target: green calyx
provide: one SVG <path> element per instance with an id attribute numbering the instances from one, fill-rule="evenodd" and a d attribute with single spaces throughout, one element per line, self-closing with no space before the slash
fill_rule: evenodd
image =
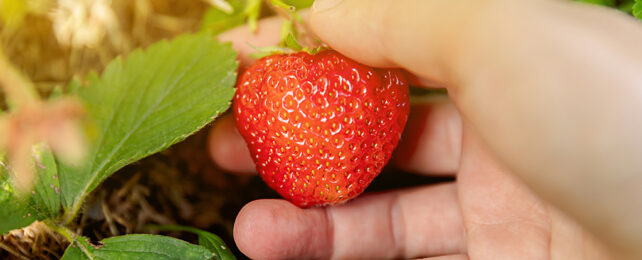
<path id="1" fill-rule="evenodd" d="M 279 46 L 275 46 L 257 47 L 252 45 L 248 43 L 256 52 L 250 54 L 250 57 L 257 59 L 276 54 L 289 54 L 297 52 L 306 52 L 311 55 L 313 55 L 327 48 L 321 46 L 313 48 L 304 47 L 298 42 L 293 34 L 288 34 Z"/>
<path id="2" fill-rule="evenodd" d="M 303 28 L 304 21 L 296 11 L 298 9 L 293 5 L 291 5 L 281 0 L 269 0 L 268 2 L 276 13 L 285 18 L 282 25 L 280 35 L 280 42 L 277 46 L 259 47 L 249 45 L 257 51 L 249 55 L 256 59 L 275 54 L 286 54 L 303 51 L 312 55 L 317 53 L 324 48 L 322 47 L 310 48 L 301 44 L 298 39 L 305 37 L 305 32 L 301 32 L 296 28 Z M 253 30 L 255 29 L 251 20 L 248 20 L 248 26 Z"/>

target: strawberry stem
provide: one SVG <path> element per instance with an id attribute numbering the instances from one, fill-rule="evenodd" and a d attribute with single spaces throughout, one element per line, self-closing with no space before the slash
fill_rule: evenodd
<path id="1" fill-rule="evenodd" d="M 287 4 L 279 0 L 270 0 L 270 3 L 274 6 L 282 10 L 284 10 L 291 14 L 295 13 L 296 9 L 295 7 Z"/>
<path id="2" fill-rule="evenodd" d="M 285 45 L 287 39 L 289 35 L 291 35 L 295 34 L 295 29 L 292 20 L 287 20 L 287 19 L 283 21 L 281 29 L 281 37 L 280 35 L 281 42 L 280 40 L 281 45 Z"/>
<path id="3" fill-rule="evenodd" d="M 279 46 L 275 47 L 267 47 L 257 48 L 252 46 L 257 52 L 250 54 L 251 57 L 256 58 L 264 57 L 272 54 L 285 53 L 291 53 L 294 51 L 304 51 L 310 54 L 314 54 L 323 49 L 322 47 L 312 48 L 304 47 L 300 43 L 298 39 L 303 39 L 308 41 L 302 41 L 308 45 L 316 45 L 316 42 L 312 39 L 306 38 L 305 35 L 306 30 L 303 19 L 296 11 L 296 7 L 285 3 L 281 0 L 265 0 L 268 6 L 273 9 L 275 13 L 284 18 L 281 28 Z M 260 11 L 260 0 L 248 0 L 245 11 L 245 13 L 248 17 L 248 25 L 252 32 L 256 31 L 257 21 Z M 301 33 L 296 29 L 302 29 Z"/>
<path id="4" fill-rule="evenodd" d="M 258 24 L 258 19 L 260 14 L 261 0 L 248 0 L 245 7 L 244 12 L 244 13 L 247 17 L 247 22 L 248 26 L 252 32 L 255 32 L 257 28 Z"/>

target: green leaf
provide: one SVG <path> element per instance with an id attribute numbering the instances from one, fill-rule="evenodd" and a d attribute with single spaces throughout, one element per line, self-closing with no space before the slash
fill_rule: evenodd
<path id="1" fill-rule="evenodd" d="M 37 176 L 31 198 L 31 206 L 38 211 L 43 218 L 49 218 L 53 219 L 59 215 L 61 206 L 60 199 L 60 187 L 58 179 L 58 171 L 55 159 L 50 149 L 41 144 L 35 146 L 33 150 L 34 166 L 35 167 Z"/>
<path id="2" fill-rule="evenodd" d="M 212 253 L 204 247 L 173 238 L 164 236 L 141 234 L 134 234 L 132 235 L 118 236 L 105 239 L 98 245 L 93 245 L 89 243 L 87 238 L 82 237 L 74 241 L 66 250 L 61 260 L 109 259 L 120 259 L 159 260 L 164 259 L 191 260 L 212 259 Z"/>
<path id="3" fill-rule="evenodd" d="M 642 20 L 642 0 L 636 0 L 634 6 L 633 4 L 633 8 L 632 12 L 635 17 L 641 20 Z"/>
<path id="4" fill-rule="evenodd" d="M 150 228 L 159 230 L 170 231 L 185 231 L 194 233 L 198 235 L 199 240 L 199 244 L 205 247 L 213 253 L 214 259 L 219 260 L 232 260 L 237 259 L 232 253 L 223 240 L 218 236 L 209 232 L 190 227 L 183 226 L 169 225 L 163 225 L 161 226 L 150 226 Z"/>
<path id="5" fill-rule="evenodd" d="M 9 231 L 27 226 L 36 220 L 37 220 L 37 214 L 30 209 L 27 203 L 22 200 L 17 200 L 8 177 L 8 173 L 3 165 L 0 165 L 0 235 Z"/>
<path id="6" fill-rule="evenodd" d="M 180 141 L 204 126 L 229 107 L 234 92 L 237 64 L 235 60 L 236 54 L 229 44 L 221 44 L 212 37 L 204 35 L 185 35 L 168 42 L 162 41 L 153 45 L 144 51 L 137 50 L 130 54 L 124 61 L 119 58 L 110 63 L 105 69 L 101 77 L 90 77 L 89 86 L 79 88 L 77 94 L 84 103 L 93 124 L 93 130 L 89 130 L 90 147 L 87 161 L 80 165 L 59 164 L 62 194 L 62 201 L 66 211 L 65 221 L 71 221 L 81 206 L 86 195 L 94 189 L 106 178 L 119 169 L 128 164 L 164 149 L 175 143 Z"/>
<path id="7" fill-rule="evenodd" d="M 615 6 L 615 0 L 575 0 L 576 2 L 580 2 L 593 4 L 605 6 Z"/>
<path id="8" fill-rule="evenodd" d="M 22 203 L 18 201 L 14 200 L 8 200 L 0 198 L 0 234 L 6 233 L 12 230 L 22 228 L 29 225 L 37 220 L 36 214 L 31 211 Z M 0 190 L 0 194 L 5 191 Z"/>
<path id="9" fill-rule="evenodd" d="M 236 258 L 220 237 L 208 232 L 202 231 L 197 233 L 199 237 L 199 244 L 203 246 L 212 252 L 214 256 L 214 259 L 221 260 L 232 260 L 236 259 Z"/>
<path id="10" fill-rule="evenodd" d="M 635 5 L 635 0 L 628 0 L 624 1 L 620 1 L 617 7 L 619 10 L 628 14 L 631 14 L 633 9 L 634 3 Z"/>
<path id="11" fill-rule="evenodd" d="M 285 39 L 285 44 L 287 47 L 292 49 L 296 51 L 301 51 L 303 48 L 298 42 L 292 33 L 289 33 Z"/>
<path id="12" fill-rule="evenodd" d="M 37 220 L 52 219 L 58 216 L 60 212 L 60 192 L 56 164 L 52 153 L 43 143 L 32 147 L 33 163 L 36 176 L 33 188 L 31 192 L 26 194 L 16 194 L 14 187 L 9 177 L 9 169 L 3 164 L 4 159 L 0 157 L 0 233 L 4 233 L 8 231 L 26 226 Z"/>

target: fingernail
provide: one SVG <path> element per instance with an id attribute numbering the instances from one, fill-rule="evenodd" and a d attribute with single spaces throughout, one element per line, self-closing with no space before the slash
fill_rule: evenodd
<path id="1" fill-rule="evenodd" d="M 315 0 L 312 8 L 313 10 L 313 12 L 319 12 L 327 10 L 332 8 L 336 6 L 342 2 L 344 0 Z"/>

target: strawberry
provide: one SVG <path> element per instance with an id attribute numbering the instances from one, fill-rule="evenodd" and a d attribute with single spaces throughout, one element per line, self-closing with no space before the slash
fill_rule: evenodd
<path id="1" fill-rule="evenodd" d="M 362 193 L 387 162 L 401 135 L 409 113 L 409 97 L 407 81 L 400 70 L 374 69 L 358 63 L 332 50 L 325 50 L 313 55 L 303 52 L 292 54 L 276 54 L 258 60 L 243 73 L 238 82 L 234 102 L 235 119 L 237 127 L 247 143 L 260 175 L 267 184 L 285 198 L 301 207 L 333 205 L 344 202 Z"/>

